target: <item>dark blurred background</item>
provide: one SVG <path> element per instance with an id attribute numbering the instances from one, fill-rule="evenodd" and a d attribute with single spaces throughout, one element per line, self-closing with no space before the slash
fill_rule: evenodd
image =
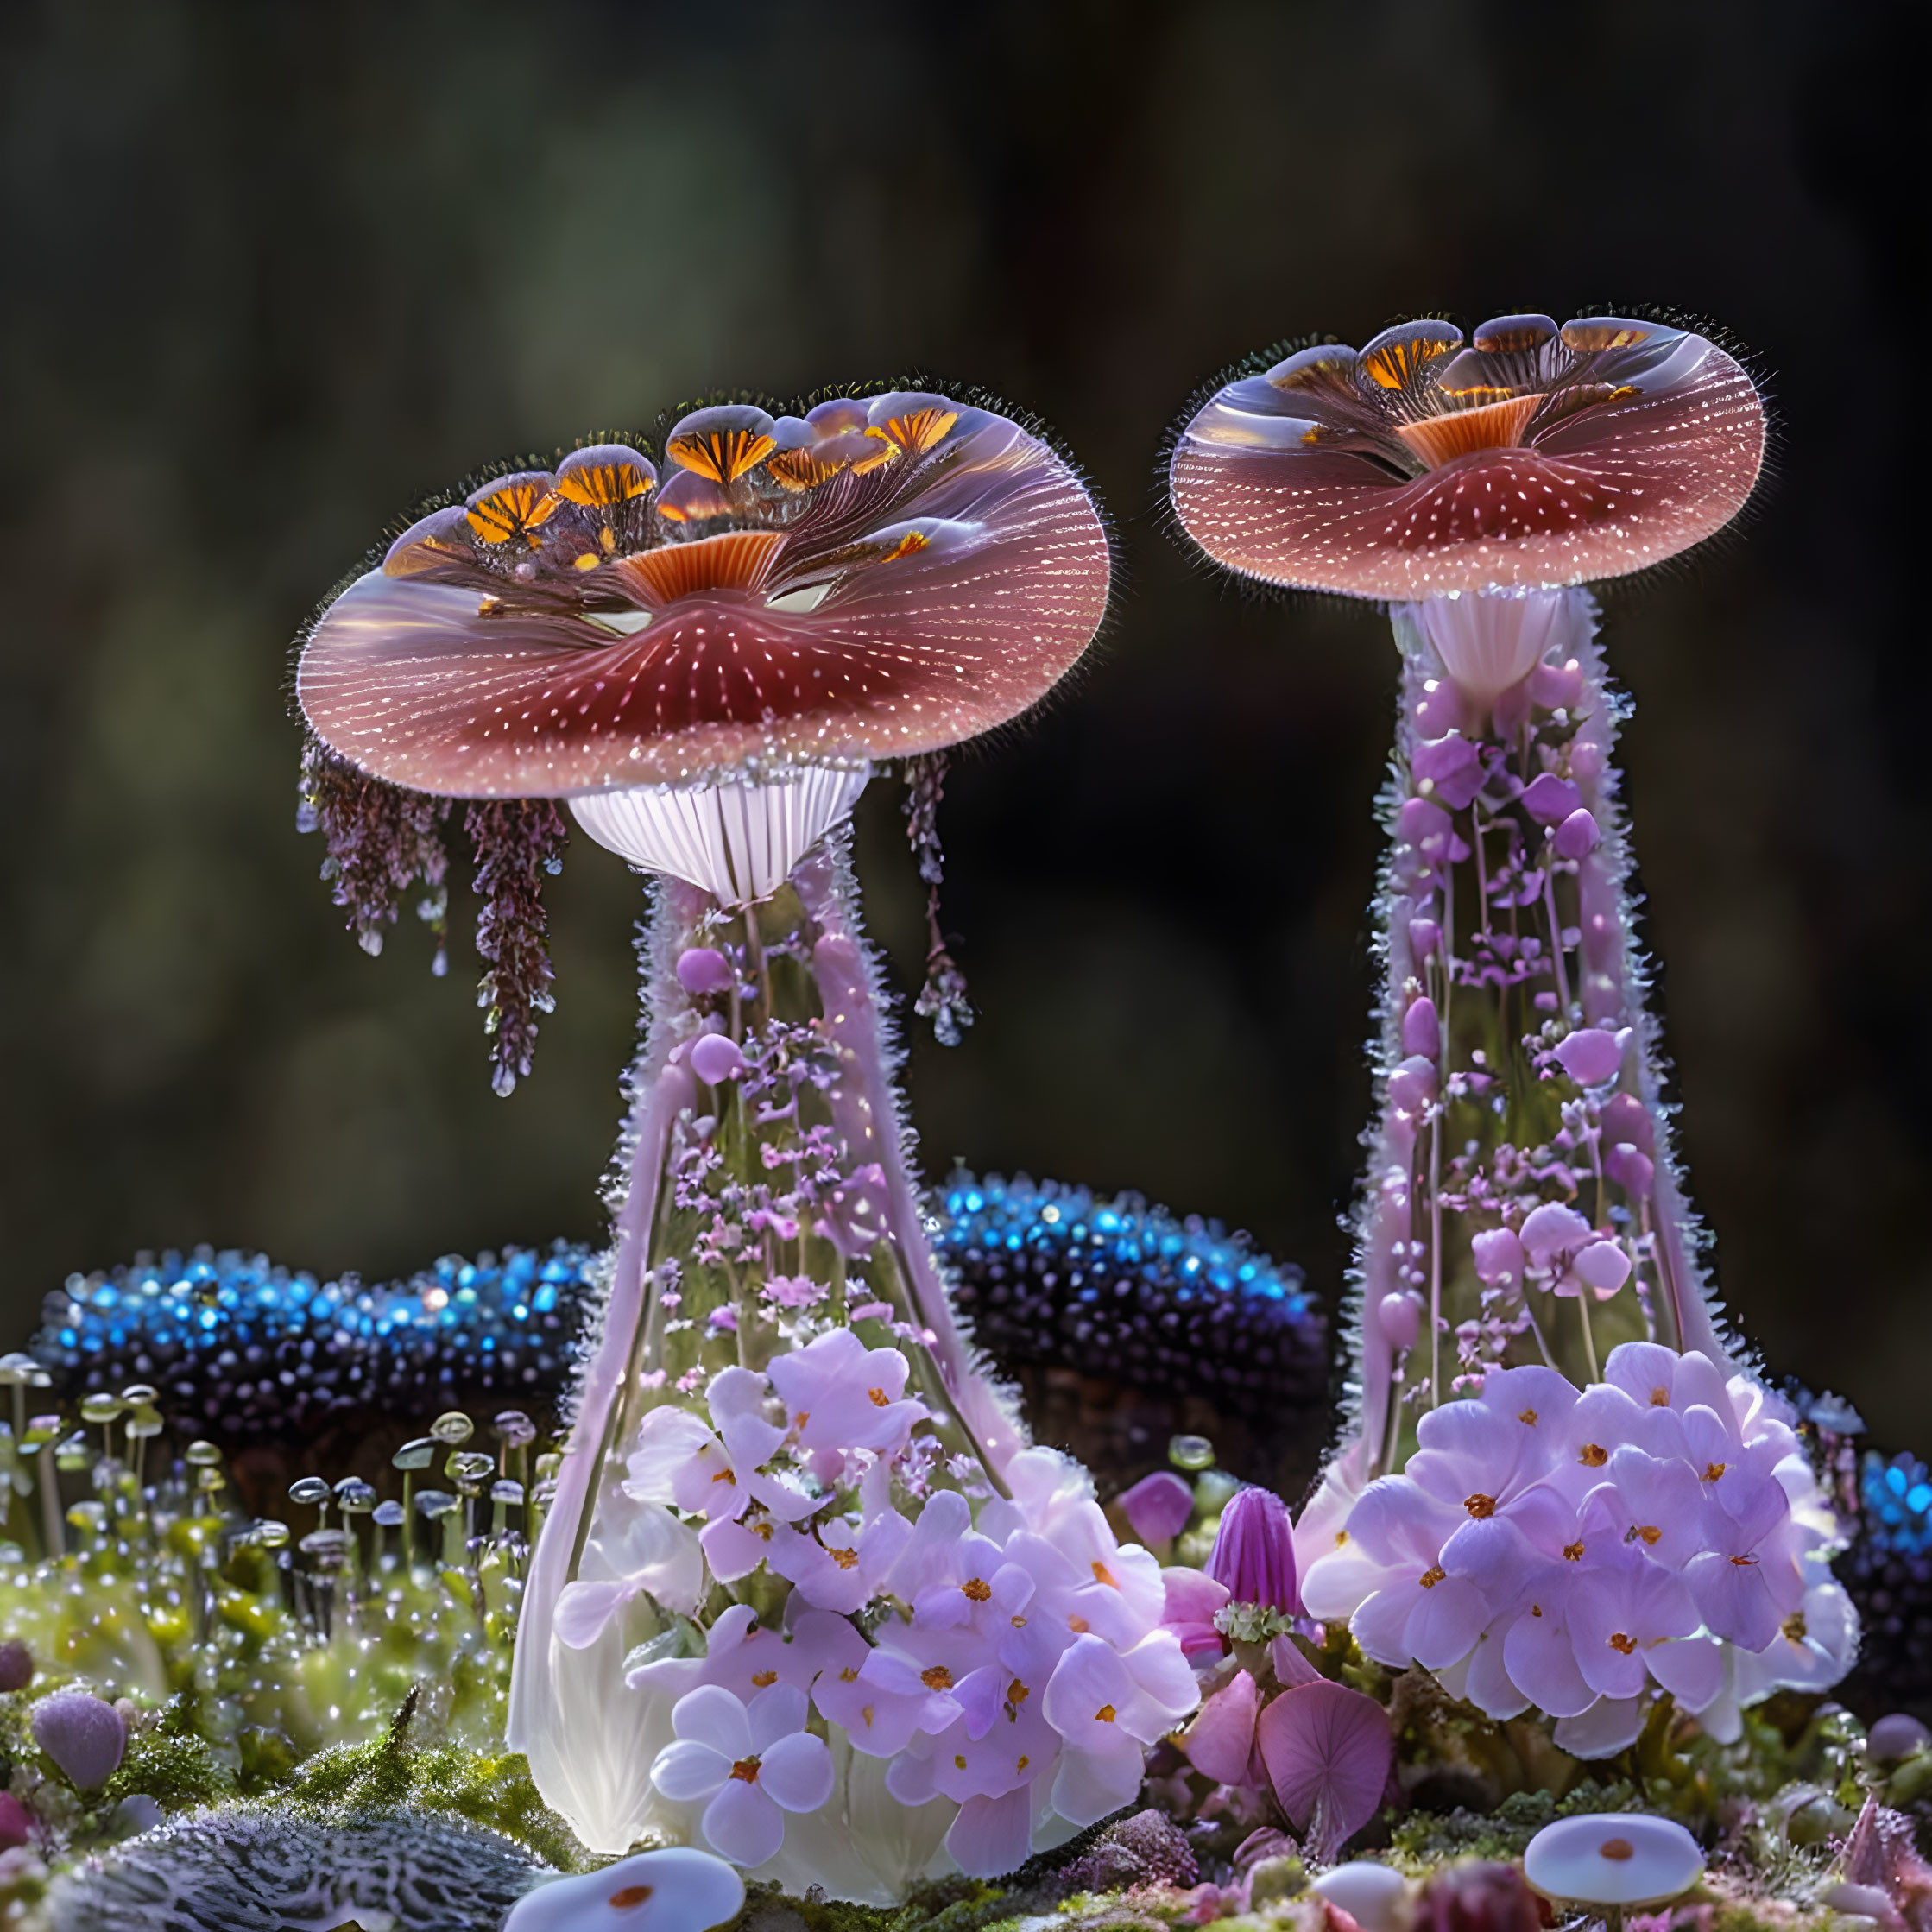
<path id="1" fill-rule="evenodd" d="M 1735 541 L 1607 598 L 1611 658 L 1639 704 L 1626 746 L 1694 1192 L 1717 1234 L 1720 1285 L 1772 1362 L 1852 1395 L 1884 1437 L 1927 1446 L 1932 1305 L 1925 725 L 1931 679 L 1905 585 L 1924 548 L 1906 261 L 1916 253 L 1913 10 L 1847 4 L 1551 6 L 1114 4 L 234 4 L 136 1 L 5 9 L 0 407 L 9 583 L 0 609 L 0 1237 L 8 1347 L 68 1272 L 204 1239 L 379 1277 L 500 1241 L 592 1235 L 635 1013 L 628 939 L 640 888 L 616 858 L 578 838 L 553 895 L 560 999 L 531 1078 L 507 1104 L 489 1092 L 462 893 L 451 976 L 436 982 L 414 928 L 371 962 L 344 933 L 297 832 L 287 647 L 309 609 L 404 505 L 485 459 L 628 424 L 717 387 L 786 393 L 922 368 L 984 385 L 1045 419 L 1087 466 L 1120 521 L 1126 582 L 1105 643 L 1048 716 L 957 770 L 943 817 L 952 868 L 945 907 L 982 1017 L 958 1050 L 915 1045 L 908 1078 L 931 1175 L 965 1161 L 1125 1187 L 1241 1224 L 1335 1291 L 1367 1097 L 1371 811 L 1390 729 L 1396 653 L 1372 609 L 1242 598 L 1195 570 L 1166 536 L 1152 488 L 1160 437 L 1196 385 L 1250 349 L 1306 331 L 1359 341 L 1398 316 L 1661 303 L 1714 318 L 1753 353 L 1779 411 L 1777 473 Z M 870 916 L 906 980 L 919 955 L 918 894 L 884 783 L 861 826 Z"/>

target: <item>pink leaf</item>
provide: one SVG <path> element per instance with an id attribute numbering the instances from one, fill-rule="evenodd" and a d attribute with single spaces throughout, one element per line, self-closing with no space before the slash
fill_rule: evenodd
<path id="1" fill-rule="evenodd" d="M 1308 1853 L 1323 1864 L 1331 1861 L 1344 1843 L 1375 1816 L 1392 1762 L 1392 1738 L 1386 1713 L 1375 1699 L 1324 1679 L 1287 1691 L 1266 1705 L 1259 1720 L 1257 1741 L 1281 1809 L 1297 1829 L 1309 1828 Z"/>

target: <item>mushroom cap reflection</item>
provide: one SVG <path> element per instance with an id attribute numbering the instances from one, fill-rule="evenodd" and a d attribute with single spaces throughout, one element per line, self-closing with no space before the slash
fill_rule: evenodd
<path id="1" fill-rule="evenodd" d="M 1415 599 L 1452 591 L 1569 584 L 1634 571 L 1681 552 L 1723 527 L 1748 498 L 1762 466 L 1765 419 L 1754 383 L 1735 358 L 1702 336 L 1647 321 L 1594 317 L 1559 325 L 1544 315 L 1493 319 L 1465 339 L 1450 324 L 1422 320 L 1386 330 L 1360 352 L 1342 345 L 1313 348 L 1220 388 L 1179 432 L 1168 473 L 1173 507 L 1185 532 L 1213 560 L 1265 582 L 1379 598 Z"/>
<path id="2" fill-rule="evenodd" d="M 383 779 L 425 792 L 469 796 L 547 796 L 709 778 L 747 765 L 845 761 L 936 750 L 1004 723 L 1037 702 L 1080 656 L 1102 620 L 1108 593 L 1110 549 L 1097 509 L 1076 474 L 1045 442 L 1003 416 L 931 394 L 902 391 L 778 418 L 749 406 L 710 407 L 684 417 L 666 437 L 667 480 L 641 451 L 615 444 L 579 450 L 551 471 L 503 476 L 410 527 L 323 612 L 302 651 L 296 685 L 308 723 L 335 751 Z"/>

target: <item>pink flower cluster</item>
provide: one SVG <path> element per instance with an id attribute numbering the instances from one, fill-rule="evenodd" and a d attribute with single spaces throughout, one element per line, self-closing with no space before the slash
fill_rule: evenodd
<path id="1" fill-rule="evenodd" d="M 1735 1735 L 1738 1708 L 1783 1684 L 1822 1689 L 1844 1673 L 1857 1640 L 1853 1611 L 1825 1563 L 1835 1525 L 1795 1435 L 1748 1378 L 1725 1378 L 1708 1357 L 1632 1342 L 1611 1353 L 1602 1381 L 1581 1390 L 1550 1367 L 1529 1366 L 1488 1373 L 1478 1394 L 1425 1412 L 1404 1474 L 1374 1481 L 1352 1498 L 1331 1481 L 1297 1527 L 1308 1613 L 1347 1623 L 1367 1655 L 1393 1667 L 1419 1663 L 1494 1719 L 1537 1708 L 1560 1720 L 1556 1741 L 1587 1756 L 1606 1755 L 1635 1739 L 1646 1699 L 1661 1688 L 1720 1735 Z"/>
<path id="2" fill-rule="evenodd" d="M 655 1760 L 652 1778 L 662 1797 L 703 1809 L 693 1822 L 714 1850 L 743 1866 L 762 1865 L 784 1845 L 786 1814 L 816 1813 L 831 1796 L 833 1771 L 824 1739 L 843 1738 L 857 1754 L 889 1760 L 885 1788 L 900 1805 L 956 1807 L 944 1842 L 963 1871 L 993 1877 L 1024 1862 L 1049 1812 L 1078 1827 L 1098 1821 L 1140 1791 L 1146 1748 L 1174 1728 L 1198 1701 L 1195 1676 L 1164 1616 L 1160 1568 L 1144 1549 L 1118 1544 L 1079 1468 L 1048 1449 L 1023 1451 L 1004 1472 L 1010 1495 L 998 1496 L 969 1458 L 938 1458 L 924 1405 L 906 1397 L 907 1357 L 835 1327 L 760 1372 L 730 1367 L 710 1378 L 704 1418 L 669 1403 L 647 1413 L 622 1488 L 652 1530 L 634 1538 L 649 1574 L 632 1585 L 691 1615 L 702 1600 L 702 1578 L 737 1584 L 762 1571 L 790 1588 L 774 1628 L 741 1601 L 710 1626 L 704 1656 L 638 1662 L 626 1681 L 671 1697 L 676 1739 Z M 576 1583 L 558 1618 L 565 1642 L 594 1641 L 624 1586 Z"/>

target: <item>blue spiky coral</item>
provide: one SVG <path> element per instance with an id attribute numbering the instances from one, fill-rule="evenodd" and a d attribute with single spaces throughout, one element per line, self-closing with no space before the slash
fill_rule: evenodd
<path id="1" fill-rule="evenodd" d="M 559 1241 L 547 1250 L 510 1247 L 470 1260 L 449 1255 L 402 1283 L 369 1287 L 352 1273 L 328 1282 L 236 1251 L 174 1253 L 70 1280 L 47 1301 L 32 1352 L 66 1396 L 151 1383 L 175 1422 L 233 1443 L 302 1437 L 363 1409 L 426 1419 L 442 1409 L 523 1398 L 549 1407 L 567 1382 L 591 1291 L 592 1250 Z"/>

